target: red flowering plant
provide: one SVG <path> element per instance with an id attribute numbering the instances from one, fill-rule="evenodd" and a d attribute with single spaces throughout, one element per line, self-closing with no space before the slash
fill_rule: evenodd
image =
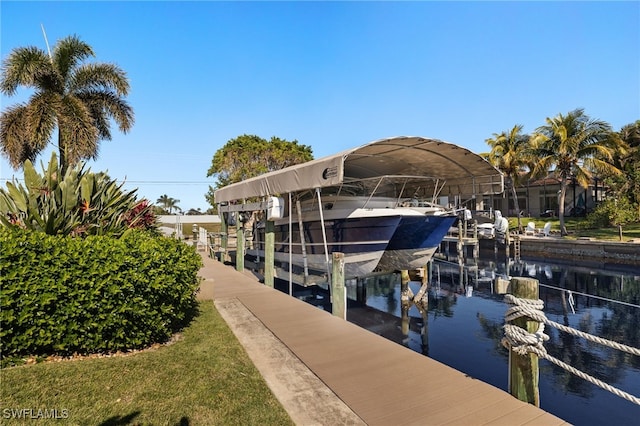
<path id="1" fill-rule="evenodd" d="M 145 199 L 144 198 L 129 210 L 123 214 L 123 223 L 130 229 L 139 229 L 152 231 L 156 231 L 158 225 L 156 216 L 153 210 L 153 206 Z"/>

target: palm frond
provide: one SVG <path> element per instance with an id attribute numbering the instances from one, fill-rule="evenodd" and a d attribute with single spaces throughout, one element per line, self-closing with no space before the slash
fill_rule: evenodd
<path id="1" fill-rule="evenodd" d="M 595 157 L 585 159 L 584 164 L 586 168 L 592 170 L 600 175 L 615 175 L 619 176 L 623 174 L 623 172 L 609 162 L 596 157 Z"/>
<path id="2" fill-rule="evenodd" d="M 49 142 L 57 123 L 58 111 L 60 107 L 60 98 L 56 93 L 48 92 L 37 92 L 31 98 L 27 107 L 27 128 L 35 150 L 39 152 L 43 150 Z"/>
<path id="3" fill-rule="evenodd" d="M 17 104 L 6 109 L 0 118 L 0 138 L 1 150 L 4 155 L 12 166 L 17 169 L 28 159 L 30 159 L 31 151 L 25 147 L 28 145 L 27 118 L 27 108 L 26 104 Z"/>
<path id="4" fill-rule="evenodd" d="M 22 86 L 36 88 L 40 88 L 40 83 L 44 77 L 52 74 L 52 65 L 46 53 L 37 47 L 30 46 L 14 49 L 2 63 L 2 72 L 0 86 L 2 93 L 8 96 L 14 96 L 18 87 Z"/>
<path id="5" fill-rule="evenodd" d="M 113 93 L 108 91 L 93 90 L 78 93 L 77 97 L 83 101 L 89 108 L 96 121 L 98 127 L 106 125 L 108 128 L 108 119 L 111 118 L 118 124 L 120 130 L 125 134 L 133 126 L 134 120 L 134 116 L 133 109 L 129 106 L 127 102 Z M 104 129 L 100 131 L 101 135 L 101 139 L 110 140 L 110 131 Z"/>
<path id="6" fill-rule="evenodd" d="M 81 100 L 74 96 L 67 96 L 61 101 L 61 109 L 58 120 L 60 135 L 60 144 L 66 153 L 66 160 L 69 166 L 73 166 L 82 159 L 95 158 L 97 154 L 98 146 L 98 132 L 94 125 L 93 119 L 87 107 Z"/>
<path id="7" fill-rule="evenodd" d="M 79 39 L 76 35 L 72 35 L 59 40 L 54 47 L 54 50 L 52 55 L 54 67 L 60 74 L 62 78 L 62 81 L 67 81 L 78 66 L 80 64 L 87 58 L 95 56 L 91 46 Z"/>
<path id="8" fill-rule="evenodd" d="M 100 90 L 105 91 L 115 91 L 118 96 L 125 96 L 128 94 L 130 87 L 126 74 L 123 70 L 114 64 L 102 63 L 94 63 L 92 64 L 85 64 L 79 67 L 69 81 L 69 90 L 74 91 Z"/>

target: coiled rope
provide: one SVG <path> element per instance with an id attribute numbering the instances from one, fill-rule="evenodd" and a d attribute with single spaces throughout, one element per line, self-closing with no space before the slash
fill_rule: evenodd
<path id="1" fill-rule="evenodd" d="M 616 388 L 594 377 L 574 368 L 570 365 L 548 354 L 542 343 L 550 338 L 544 332 L 545 324 L 559 329 L 566 332 L 609 347 L 640 356 L 640 350 L 635 348 L 582 332 L 547 319 L 542 310 L 545 303 L 541 300 L 520 299 L 510 294 L 505 294 L 505 301 L 511 305 L 505 315 L 505 320 L 509 322 L 522 317 L 528 317 L 532 320 L 539 322 L 538 330 L 533 334 L 522 328 L 511 324 L 504 325 L 505 336 L 502 340 L 502 345 L 520 355 L 524 355 L 528 353 L 534 353 L 539 357 L 545 359 L 585 380 L 635 404 L 640 406 L 640 398 Z"/>

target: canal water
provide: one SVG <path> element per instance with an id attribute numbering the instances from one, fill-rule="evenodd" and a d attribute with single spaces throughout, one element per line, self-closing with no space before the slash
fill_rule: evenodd
<path id="1" fill-rule="evenodd" d="M 370 277 L 348 286 L 350 302 L 348 320 L 471 376 L 505 390 L 508 386 L 508 352 L 500 343 L 503 336 L 504 314 L 508 307 L 503 301 L 503 296 L 495 293 L 494 286 L 496 276 L 519 276 L 537 278 L 540 283 L 540 297 L 545 303 L 544 311 L 549 319 L 576 329 L 640 349 L 640 272 L 601 270 L 556 264 L 525 261 L 503 264 L 479 261 L 477 268 L 467 269 L 461 273 L 457 265 L 435 262 L 428 294 L 428 310 L 421 310 L 415 305 L 402 311 L 400 274 Z M 616 425 L 639 424 L 640 407 L 594 385 L 544 360 L 540 360 L 540 390 L 541 408 L 571 423 L 578 425 Z M 633 395 L 640 396 L 640 357 L 586 341 L 548 326 L 545 331 L 551 338 L 544 344 L 549 354 L 609 384 Z M 409 282 L 414 295 L 420 288 L 420 282 Z M 367 304 L 353 302 L 358 298 Z M 459 398 L 464 399 L 467 395 L 460 393 Z"/>

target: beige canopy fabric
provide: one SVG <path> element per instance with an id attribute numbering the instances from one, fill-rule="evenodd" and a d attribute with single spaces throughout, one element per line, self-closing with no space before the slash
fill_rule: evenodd
<path id="1" fill-rule="evenodd" d="M 256 197 L 264 197 L 338 185 L 355 180 L 394 175 L 433 178 L 432 187 L 428 188 L 422 184 L 421 190 L 427 192 L 437 190 L 441 195 L 452 196 L 468 196 L 503 193 L 504 189 L 503 174 L 480 156 L 462 147 L 435 139 L 402 136 L 379 140 L 326 157 L 265 174 L 215 190 L 215 203 L 229 202 Z"/>

